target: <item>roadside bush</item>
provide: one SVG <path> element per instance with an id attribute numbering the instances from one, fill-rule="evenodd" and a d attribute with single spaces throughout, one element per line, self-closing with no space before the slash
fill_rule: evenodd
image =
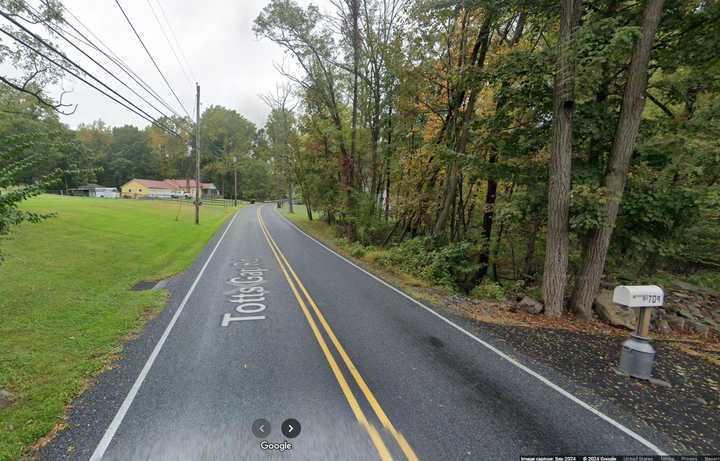
<path id="1" fill-rule="evenodd" d="M 370 249 L 359 242 L 351 242 L 344 237 L 335 237 L 335 243 L 353 256 L 353 257 L 360 258 L 364 257 Z"/>
<path id="2" fill-rule="evenodd" d="M 364 193 L 358 195 L 358 215 L 356 220 L 357 228 L 357 240 L 364 245 L 378 245 L 382 244 L 385 238 L 392 228 L 394 223 L 385 220 L 378 215 L 378 211 L 374 196 Z"/>
<path id="3" fill-rule="evenodd" d="M 394 224 L 380 219 L 375 219 L 370 222 L 363 224 L 358 230 L 358 236 L 357 234 L 358 241 L 365 245 L 381 245 Z"/>
<path id="4" fill-rule="evenodd" d="M 368 250 L 365 246 L 358 242 L 353 242 L 347 245 L 347 249 L 352 256 L 355 257 L 360 258 L 365 256 Z"/>
<path id="5" fill-rule="evenodd" d="M 504 288 L 499 283 L 487 281 L 474 288 L 471 292 L 471 296 L 481 299 L 501 301 L 506 299 L 506 292 Z"/>
<path id="6" fill-rule="evenodd" d="M 458 242 L 439 247 L 434 247 L 430 238 L 426 237 L 418 237 L 403 242 L 376 256 L 376 261 L 383 265 L 396 267 L 403 271 L 418 277 L 438 284 L 454 290 L 458 289 L 459 285 L 472 273 L 477 270 L 477 265 L 472 262 L 469 255 L 472 248 L 472 242 Z"/>

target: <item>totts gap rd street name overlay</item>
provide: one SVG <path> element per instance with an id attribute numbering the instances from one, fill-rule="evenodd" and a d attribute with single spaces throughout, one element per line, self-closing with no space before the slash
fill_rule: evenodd
<path id="1" fill-rule="evenodd" d="M 236 322 L 265 320 L 267 316 L 261 315 L 266 309 L 266 295 L 270 292 L 263 287 L 266 281 L 265 275 L 268 269 L 264 268 L 260 258 L 241 258 L 231 264 L 237 271 L 235 276 L 225 282 L 233 288 L 224 293 L 232 311 L 224 314 L 220 326 L 227 327 Z"/>

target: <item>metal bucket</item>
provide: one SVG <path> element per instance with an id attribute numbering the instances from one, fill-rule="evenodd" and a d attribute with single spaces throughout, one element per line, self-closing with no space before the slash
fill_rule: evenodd
<path id="1" fill-rule="evenodd" d="M 620 372 L 631 376 L 637 378 L 646 380 L 651 378 L 654 359 L 656 352 L 652 345 L 650 344 L 649 339 L 641 336 L 633 335 L 623 343 L 619 367 Z"/>

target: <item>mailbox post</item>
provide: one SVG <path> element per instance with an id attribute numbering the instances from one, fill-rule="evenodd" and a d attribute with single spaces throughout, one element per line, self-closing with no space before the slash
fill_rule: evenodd
<path id="1" fill-rule="evenodd" d="M 613 293 L 613 302 L 631 309 L 639 309 L 636 330 L 623 344 L 618 371 L 627 375 L 646 380 L 650 380 L 655 356 L 655 350 L 649 340 L 649 326 L 653 308 L 663 306 L 664 294 L 660 287 L 653 285 L 645 286 L 617 286 Z"/>

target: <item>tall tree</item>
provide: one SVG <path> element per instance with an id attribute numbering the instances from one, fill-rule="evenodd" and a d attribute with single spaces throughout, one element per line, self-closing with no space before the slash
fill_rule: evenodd
<path id="1" fill-rule="evenodd" d="M 293 152 L 291 151 L 292 139 L 295 135 L 293 108 L 289 107 L 289 99 L 291 95 L 291 89 L 289 85 L 277 87 L 275 93 L 261 97 L 271 110 L 265 128 L 268 136 L 270 152 L 273 158 L 277 179 L 283 182 L 289 201 L 288 205 L 290 213 L 294 213 L 293 192 L 294 185 L 298 180 L 295 169 Z"/>
<path id="2" fill-rule="evenodd" d="M 323 22 L 323 16 L 316 6 L 311 5 L 304 9 L 291 0 L 272 0 L 255 20 L 254 32 L 258 35 L 263 36 L 280 45 L 293 57 L 305 74 L 299 77 L 281 69 L 282 73 L 299 86 L 309 99 L 321 109 L 319 113 L 326 114 L 334 127 L 333 141 L 339 148 L 339 170 L 344 197 L 343 211 L 347 233 L 354 234 L 356 171 L 356 160 L 347 146 L 345 129 L 347 122 L 344 113 L 343 95 L 338 82 L 338 58 L 332 33 Z"/>
<path id="3" fill-rule="evenodd" d="M 572 138 L 574 103 L 573 35 L 581 15 L 581 0 L 561 0 L 560 21 L 560 34 L 557 69 L 555 73 L 554 88 L 553 132 L 549 173 L 548 210 L 548 222 L 544 271 L 543 278 L 543 296 L 545 304 L 545 316 L 558 317 L 563 313 L 565 291 L 567 282 L 567 272 L 569 249 L 569 219 L 572 151 Z"/>
<path id="4" fill-rule="evenodd" d="M 469 141 L 470 127 L 475 116 L 475 107 L 481 87 L 481 77 L 485 62 L 491 42 L 490 38 L 497 12 L 490 5 L 483 13 L 483 19 L 466 65 L 464 55 L 460 59 L 460 83 L 453 91 L 449 98 L 447 112 L 441 132 L 451 154 L 446 173 L 445 187 L 442 202 L 434 225 L 433 234 L 437 236 L 442 234 L 445 230 L 451 209 L 456 200 L 460 171 L 460 161 L 458 157 L 464 155 Z M 464 38 L 460 46 L 460 53 L 464 53 Z"/>
<path id="5" fill-rule="evenodd" d="M 603 183 L 607 193 L 607 200 L 603 208 L 604 223 L 589 236 L 584 247 L 582 265 L 578 273 L 572 301 L 573 306 L 580 316 L 590 319 L 592 304 L 600 284 L 613 231 L 615 226 L 627 179 L 631 158 L 635 145 L 645 104 L 648 75 L 648 66 L 657 28 L 663 13 L 664 0 L 647 0 L 641 22 L 641 35 L 634 46 L 631 60 L 628 68 L 621 112 L 618 121 L 608 167 Z"/>

